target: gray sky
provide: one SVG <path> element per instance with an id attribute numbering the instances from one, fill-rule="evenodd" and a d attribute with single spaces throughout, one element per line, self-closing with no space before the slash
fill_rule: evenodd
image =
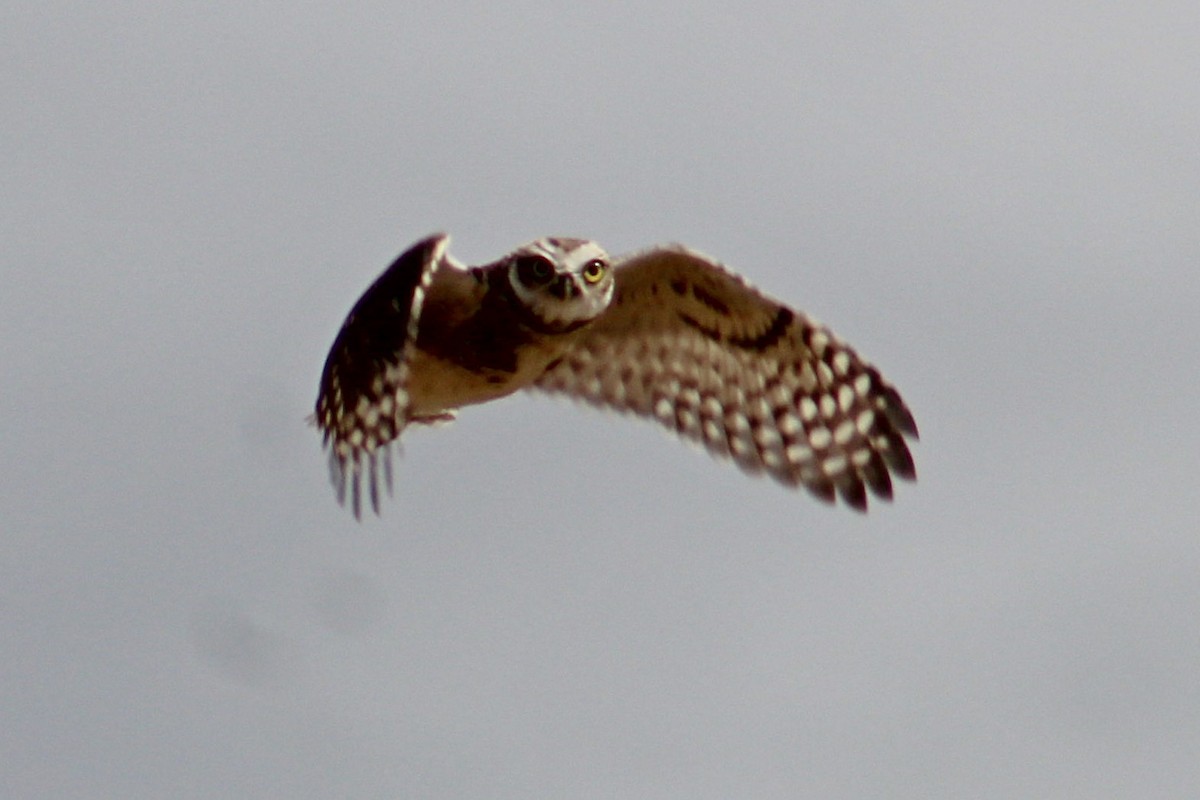
<path id="1" fill-rule="evenodd" d="M 1200 569 L 1196 392 L 1200 345 L 1200 7 L 1195 3 L 820 4 L 618 3 L 564 13 L 562 3 L 301 6 L 255 1 L 169 8 L 150 2 L 0 3 L 0 368 L 0 794 L 6 797 L 1181 798 L 1200 786 Z M 761 287 L 828 322 L 899 385 L 920 423 L 919 480 L 865 518 L 742 475 L 639 423 L 532 396 L 467 410 L 451 428 L 411 432 L 384 517 L 358 524 L 334 502 L 317 436 L 305 424 L 327 348 L 354 299 L 403 247 L 433 230 L 450 230 L 458 258 L 479 264 L 538 234 L 590 235 L 614 252 L 677 239 L 725 260 Z"/>

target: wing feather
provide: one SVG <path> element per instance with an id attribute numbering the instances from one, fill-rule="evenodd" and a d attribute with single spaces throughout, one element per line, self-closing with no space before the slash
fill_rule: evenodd
<path id="1" fill-rule="evenodd" d="M 400 255 L 364 293 L 347 316 L 325 361 L 314 418 L 329 449 L 331 479 L 340 503 L 345 503 L 348 487 L 354 516 L 361 517 L 363 475 L 367 478 L 369 500 L 375 511 L 379 511 L 379 480 L 382 475 L 389 493 L 393 485 L 389 446 L 410 419 L 410 401 L 407 385 L 424 300 L 437 270 L 450 262 L 446 253 L 449 238 L 438 233 L 419 242 Z"/>
<path id="2" fill-rule="evenodd" d="M 764 472 L 787 486 L 802 486 L 827 503 L 839 496 L 852 508 L 866 510 L 868 489 L 879 498 L 891 499 L 891 473 L 908 481 L 916 477 L 905 435 L 917 439 L 917 424 L 897 391 L 875 369 L 818 322 L 764 295 L 712 259 L 676 244 L 634 253 L 615 264 L 616 293 L 605 314 L 580 334 L 577 343 L 541 376 L 534 388 L 580 399 L 595 405 L 651 418 L 683 437 L 701 443 L 715 456 L 732 458 L 741 469 L 751 473 Z"/>

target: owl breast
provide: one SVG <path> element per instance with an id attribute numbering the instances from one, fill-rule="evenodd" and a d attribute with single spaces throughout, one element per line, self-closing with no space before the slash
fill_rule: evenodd
<path id="1" fill-rule="evenodd" d="M 531 386 L 554 360 L 566 352 L 574 338 L 573 333 L 549 334 L 531 329 L 515 318 L 511 304 L 494 293 L 482 293 L 475 308 L 465 308 L 460 298 L 430 295 L 423 312 L 407 385 L 413 417 L 435 416 L 462 406 L 487 402 Z"/>
<path id="2" fill-rule="evenodd" d="M 460 407 L 494 400 L 530 386 L 561 353 L 563 349 L 546 342 L 531 341 L 510 352 L 505 360 L 486 365 L 465 363 L 458 352 L 450 358 L 438 348 L 424 349 L 419 346 L 412 360 L 408 383 L 412 417 L 434 417 Z"/>

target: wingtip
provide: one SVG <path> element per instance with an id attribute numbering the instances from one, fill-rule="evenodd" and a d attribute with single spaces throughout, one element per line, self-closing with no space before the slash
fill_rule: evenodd
<path id="1" fill-rule="evenodd" d="M 840 484 L 837 489 L 839 495 L 845 504 L 859 513 L 866 513 L 868 509 L 868 500 L 865 485 L 861 480 L 855 478 L 850 481 Z"/>

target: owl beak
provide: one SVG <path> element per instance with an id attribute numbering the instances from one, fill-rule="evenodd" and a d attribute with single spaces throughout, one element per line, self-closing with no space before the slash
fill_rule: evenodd
<path id="1" fill-rule="evenodd" d="M 552 282 L 548 288 L 550 293 L 555 297 L 562 300 L 566 300 L 578 296 L 580 292 L 578 285 L 570 275 L 560 275 Z"/>

